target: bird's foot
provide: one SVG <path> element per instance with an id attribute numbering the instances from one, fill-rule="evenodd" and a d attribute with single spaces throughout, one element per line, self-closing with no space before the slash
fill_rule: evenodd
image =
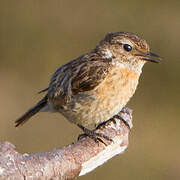
<path id="1" fill-rule="evenodd" d="M 122 116 L 118 114 L 118 115 L 113 116 L 113 120 L 114 118 L 117 119 L 118 119 L 122 121 L 129 130 L 131 129 L 129 124 L 128 123 Z"/>
<path id="2" fill-rule="evenodd" d="M 132 110 L 128 108 L 124 107 L 126 108 L 124 108 L 117 114 L 113 116 L 113 117 L 106 121 L 98 125 L 96 129 L 99 129 L 107 123 L 107 122 L 112 121 L 115 123 L 116 123 L 115 119 L 118 119 L 122 121 L 129 130 L 131 129 L 130 125 L 128 123 L 125 118 L 122 117 L 121 113 L 125 113 L 130 114 L 132 113 Z"/>
<path id="3" fill-rule="evenodd" d="M 109 137 L 105 135 L 102 133 L 95 132 L 96 128 L 95 130 L 90 130 L 78 124 L 78 128 L 79 127 L 83 130 L 84 134 L 79 135 L 78 140 L 82 139 L 82 138 L 87 136 L 92 139 L 97 143 L 101 142 L 102 143 L 106 146 L 108 145 L 100 138 L 103 138 L 111 142 L 113 142 L 113 140 Z"/>
<path id="4" fill-rule="evenodd" d="M 117 114 L 117 118 L 119 118 L 126 126 L 129 130 L 132 128 L 132 125 L 130 121 L 130 125 L 128 119 L 130 118 L 127 118 L 127 114 L 128 116 L 132 116 L 132 109 L 128 108 L 129 107 L 125 107 L 121 109 L 123 110 L 119 111 L 121 112 Z"/>

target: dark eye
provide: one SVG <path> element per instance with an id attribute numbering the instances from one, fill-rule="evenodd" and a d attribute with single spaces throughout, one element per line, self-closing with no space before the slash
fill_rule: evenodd
<path id="1" fill-rule="evenodd" d="M 132 49 L 132 47 L 128 44 L 124 44 L 123 46 L 126 51 L 131 51 Z"/>

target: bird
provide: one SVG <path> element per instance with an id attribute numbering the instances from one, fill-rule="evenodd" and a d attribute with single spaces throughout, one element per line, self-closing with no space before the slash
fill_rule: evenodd
<path id="1" fill-rule="evenodd" d="M 75 59 L 57 69 L 51 77 L 48 88 L 42 90 L 38 93 L 46 93 L 42 99 L 33 107 L 26 112 L 14 122 L 16 127 L 22 125 L 26 122 L 33 116 L 39 112 L 59 112 L 69 121 L 82 129 L 86 135 L 97 140 L 96 136 L 104 137 L 108 139 L 107 135 L 98 134 L 94 132 L 94 129 L 114 116 L 124 108 L 134 94 L 136 90 L 143 67 L 146 62 L 158 63 L 160 59 L 159 56 L 151 52 L 148 43 L 143 39 L 133 33 L 127 32 L 116 32 L 112 33 L 108 33 L 103 40 L 98 43 L 94 49 Z"/>

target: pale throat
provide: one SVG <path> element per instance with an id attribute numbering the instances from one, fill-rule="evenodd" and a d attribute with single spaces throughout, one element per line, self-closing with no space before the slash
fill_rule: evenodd
<path id="1" fill-rule="evenodd" d="M 112 59 L 112 65 L 127 69 L 127 70 L 136 72 L 137 73 L 140 75 L 142 73 L 142 69 L 145 63 L 143 62 L 133 63 L 133 64 L 121 62 L 121 60 L 117 59 Z"/>

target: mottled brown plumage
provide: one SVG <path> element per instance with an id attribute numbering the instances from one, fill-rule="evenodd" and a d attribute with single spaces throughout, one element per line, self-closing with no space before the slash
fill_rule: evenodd
<path id="1" fill-rule="evenodd" d="M 48 91 L 48 95 L 50 99 L 57 98 L 57 97 L 62 99 L 61 100 L 65 103 L 69 101 L 70 101 L 72 95 L 78 94 L 78 93 L 92 90 L 93 89 L 100 83 L 103 81 L 109 71 L 111 67 L 111 59 L 103 59 L 95 53 L 89 53 L 75 60 L 74 60 L 67 64 L 61 67 L 55 72 L 50 81 L 50 85 Z"/>
<path id="2" fill-rule="evenodd" d="M 41 91 L 42 92 L 48 91 L 42 102 L 41 100 L 38 105 L 37 105 L 16 121 L 16 126 L 18 126 L 30 118 L 31 116 L 40 111 L 59 112 L 65 116 L 69 121 L 74 123 L 81 127 L 89 128 L 93 128 L 111 118 L 119 112 L 127 103 L 134 93 L 138 84 L 139 77 L 143 66 L 146 61 L 157 62 L 151 56 L 158 57 L 157 55 L 149 52 L 149 47 L 146 41 L 131 33 L 125 32 L 118 32 L 116 33 L 110 33 L 90 52 L 62 66 L 55 72 L 50 80 L 49 87 Z"/>

